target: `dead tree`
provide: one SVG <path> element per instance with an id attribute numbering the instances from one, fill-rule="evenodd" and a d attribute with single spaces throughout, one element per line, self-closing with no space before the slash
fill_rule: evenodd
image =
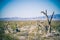
<path id="1" fill-rule="evenodd" d="M 45 12 L 43 11 L 40 12 L 42 13 L 46 16 L 48 23 L 48 33 L 51 33 L 51 23 L 54 13 L 54 11 L 52 14 L 50 19 L 49 20 L 47 13 L 47 9 Z"/>

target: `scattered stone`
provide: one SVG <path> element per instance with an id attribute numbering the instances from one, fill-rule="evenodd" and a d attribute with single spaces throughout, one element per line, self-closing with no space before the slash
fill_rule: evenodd
<path id="1" fill-rule="evenodd" d="M 26 40 L 26 37 L 24 36 L 18 36 L 19 40 Z"/>

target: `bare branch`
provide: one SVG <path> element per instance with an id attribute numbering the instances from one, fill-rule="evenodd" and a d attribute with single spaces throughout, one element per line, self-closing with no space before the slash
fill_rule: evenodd
<path id="1" fill-rule="evenodd" d="M 49 23 L 49 19 L 47 13 L 47 9 L 46 12 L 42 11 L 40 12 L 43 13 L 45 15 Z"/>
<path id="2" fill-rule="evenodd" d="M 46 12 L 47 15 L 47 10 L 45 10 Z"/>
<path id="3" fill-rule="evenodd" d="M 43 11 L 40 12 L 43 13 L 44 15 L 48 15 Z"/>
<path id="4" fill-rule="evenodd" d="M 50 22 L 50 24 L 53 17 L 54 13 L 54 11 L 52 15 L 51 14 Z"/>

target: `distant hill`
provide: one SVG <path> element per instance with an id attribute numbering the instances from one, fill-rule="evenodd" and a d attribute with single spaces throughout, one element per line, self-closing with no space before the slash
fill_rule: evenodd
<path id="1" fill-rule="evenodd" d="M 60 21 L 60 14 L 55 14 L 53 18 L 55 19 L 59 19 Z"/>
<path id="2" fill-rule="evenodd" d="M 43 20 L 47 17 L 43 16 L 42 17 L 38 17 L 32 18 L 21 18 L 17 17 L 7 18 L 0 18 L 0 21 L 6 21 L 13 20 L 11 21 L 18 20 Z M 53 17 L 54 20 L 60 20 L 60 14 L 55 14 Z M 52 15 L 47 16 L 50 18 L 51 16 Z"/>

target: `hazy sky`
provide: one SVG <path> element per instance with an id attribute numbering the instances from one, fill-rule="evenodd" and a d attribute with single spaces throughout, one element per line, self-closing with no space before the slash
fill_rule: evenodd
<path id="1" fill-rule="evenodd" d="M 37 17 L 43 16 L 44 15 L 40 12 L 43 11 L 47 10 L 48 11 L 48 15 L 51 15 L 54 10 L 55 12 L 55 14 L 60 14 L 60 1 L 58 0 L 1 0 L 0 3 L 0 18 L 6 18 L 17 17 L 24 18 Z"/>

